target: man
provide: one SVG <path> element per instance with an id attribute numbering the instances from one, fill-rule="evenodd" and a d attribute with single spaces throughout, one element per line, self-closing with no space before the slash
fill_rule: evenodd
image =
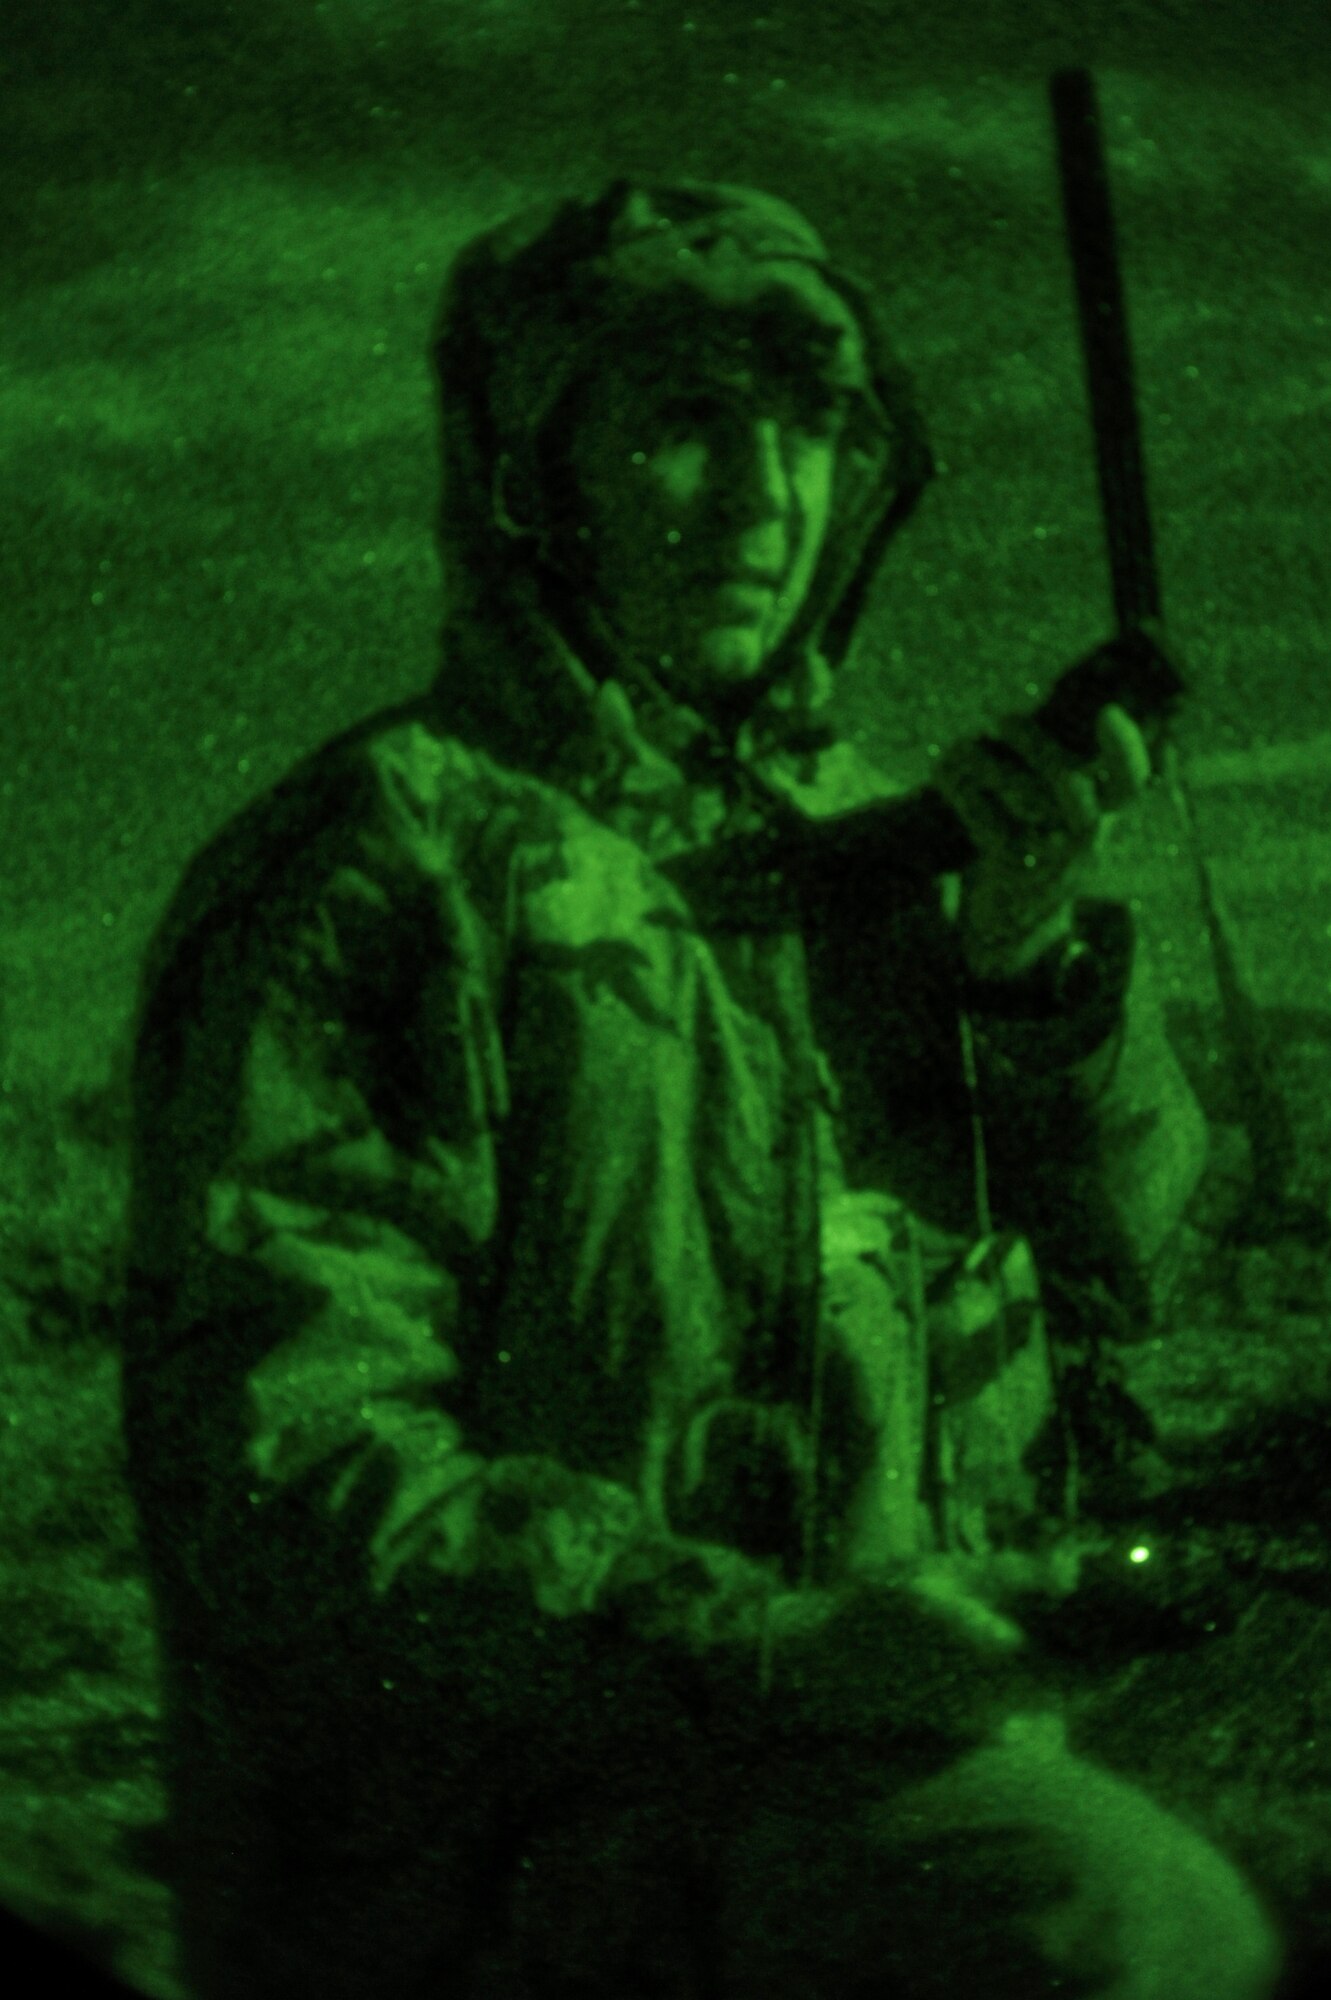
<path id="1" fill-rule="evenodd" d="M 872 302 L 786 204 L 728 185 L 623 183 L 525 214 L 467 247 L 452 269 L 435 352 L 442 386 L 446 632 L 435 688 L 326 746 L 214 840 L 189 870 L 148 956 L 138 1025 L 124 1400 L 130 1462 L 159 1625 L 184 1975 L 199 1996 L 695 1995 L 1081 1991 L 1212 2000 L 1269 1993 L 1276 1954 L 1267 1923 L 1227 1863 L 1132 1790 L 1072 1757 L 1034 1699 L 1005 1607 L 956 1585 L 957 1565 L 988 1548 L 982 1478 L 967 1523 L 951 1504 L 968 1431 L 937 1424 L 949 1291 L 931 1308 L 921 1285 L 977 1232 L 959 1009 L 986 1113 L 992 1220 L 1092 1274 L 1151 1263 L 1197 1176 L 1205 1134 L 1152 1013 L 1121 913 L 1077 899 L 1077 873 L 1103 822 L 1146 784 L 1149 752 L 1122 710 L 1101 717 L 1099 769 L 1074 774 L 1020 723 L 944 759 L 938 779 L 977 856 L 942 881 L 887 795 L 820 717 L 871 575 L 930 475 L 927 443 Z M 1030 1310 L 985 1395 L 1026 1366 L 1033 1408 L 1049 1358 Z M 838 817 L 877 798 L 877 866 L 848 864 Z"/>

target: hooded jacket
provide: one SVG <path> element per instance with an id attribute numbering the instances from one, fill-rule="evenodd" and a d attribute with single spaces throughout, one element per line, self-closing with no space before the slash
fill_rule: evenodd
<path id="1" fill-rule="evenodd" d="M 878 566 L 933 472 L 920 416 L 873 299 L 786 203 L 732 185 L 617 183 L 593 196 L 542 205 L 473 240 L 452 266 L 433 343 L 442 417 L 445 626 L 436 684 L 325 745 L 212 839 L 186 873 L 144 963 L 137 1030 L 124 1379 L 126 1437 L 158 1613 L 170 1700 L 231 1774 L 303 1769 L 329 1839 L 373 1845 L 406 1823 L 382 1789 L 394 1729 L 414 1757 L 562 1726 L 584 1742 L 609 1711 L 582 1707 L 615 1631 L 702 1657 L 723 1643 L 757 1665 L 766 1604 L 937 1545 L 924 1479 L 930 1380 L 924 1279 L 975 1235 L 972 1112 L 957 1033 L 959 996 L 972 1024 L 995 1218 L 1064 1273 L 1150 1266 L 1201 1170 L 1202 1122 L 1165 1042 L 1125 909 L 1083 904 L 1088 973 L 1078 991 L 960 990 L 943 883 L 893 812 L 894 789 L 823 716 Z M 740 316 L 762 361 L 840 386 L 853 404 L 821 560 L 802 612 L 742 713 L 702 715 L 616 648 L 547 509 L 549 449 L 570 391 L 618 341 L 689 334 L 696 350 Z M 870 867 L 819 836 L 853 808 L 882 804 Z M 336 1758 L 314 1714 L 342 1717 Z"/>

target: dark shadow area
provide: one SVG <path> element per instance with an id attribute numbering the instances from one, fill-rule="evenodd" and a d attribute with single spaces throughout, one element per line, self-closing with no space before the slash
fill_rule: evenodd
<path id="1" fill-rule="evenodd" d="M 1104 1547 L 1085 1560 L 1077 1593 L 1060 1604 L 1023 1603 L 1019 1615 L 1059 1679 L 1067 1668 L 1096 1679 L 1117 1674 L 1127 1662 L 1147 1654 L 1201 1647 L 1236 1630 L 1257 1598 L 1272 1591 L 1321 1612 L 1331 1612 L 1331 1507 L 1326 1488 L 1326 1465 L 1331 1453 L 1331 1408 L 1269 1410 L 1251 1424 L 1225 1431 L 1199 1445 L 1173 1447 L 1167 1455 L 1174 1481 L 1154 1498 L 1098 1502 L 1094 1525 L 1104 1530 Z"/>

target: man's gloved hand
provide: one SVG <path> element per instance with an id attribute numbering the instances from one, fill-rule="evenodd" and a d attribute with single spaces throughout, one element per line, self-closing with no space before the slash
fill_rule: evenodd
<path id="1" fill-rule="evenodd" d="M 967 970 L 982 980 L 1017 977 L 1071 929 L 1074 905 L 1088 867 L 1116 816 L 1143 792 L 1152 775 L 1152 758 L 1144 735 L 1124 709 L 1111 703 L 1101 709 L 1096 725 L 1099 759 L 1081 770 L 1030 717 L 1006 716 L 992 732 L 954 746 L 937 764 L 932 782 L 966 826 L 978 855 L 961 877 L 958 935 Z"/>

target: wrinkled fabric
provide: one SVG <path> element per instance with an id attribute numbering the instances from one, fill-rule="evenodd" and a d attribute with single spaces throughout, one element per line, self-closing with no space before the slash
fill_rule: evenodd
<path id="1" fill-rule="evenodd" d="M 961 1074 L 956 956 L 942 886 L 884 831 L 880 867 L 849 866 L 812 831 L 895 793 L 824 717 L 869 581 L 929 478 L 928 444 L 873 302 L 785 205 L 733 188 L 616 185 L 597 200 L 540 210 L 467 246 L 450 276 L 438 338 L 445 490 L 440 527 L 448 612 L 435 685 L 322 747 L 206 844 L 163 917 L 144 968 L 137 1031 L 124 1377 L 127 1447 L 161 1633 L 183 1820 L 194 1826 L 195 1969 L 242 1951 L 258 1874 L 287 1856 L 452 1853 L 448 1797 L 517 1781 L 523 1742 L 570 1770 L 591 1740 L 612 1760 L 697 1723 L 691 1671 L 719 1647 L 758 1665 L 773 1593 L 823 1589 L 947 1542 L 947 1518 L 927 1491 L 931 1381 L 927 1285 L 975 1238 L 973 1101 Z M 528 444 L 604 327 L 683 286 L 718 308 L 782 299 L 784 338 L 804 324 L 817 362 L 861 383 L 862 419 L 843 457 L 824 561 L 767 684 L 733 733 L 666 695 L 543 558 L 544 529 L 512 510 Z M 1205 1128 L 1168 1048 L 1126 909 L 1088 902 L 1079 915 L 1099 972 L 1081 1004 L 1054 1019 L 1001 1003 L 972 1017 L 995 1222 L 1065 1274 L 1148 1267 L 1200 1174 Z M 759 881 L 733 859 L 775 826 L 786 858 Z M 265 1831 L 251 1846 L 208 1834 L 233 1814 Z"/>

